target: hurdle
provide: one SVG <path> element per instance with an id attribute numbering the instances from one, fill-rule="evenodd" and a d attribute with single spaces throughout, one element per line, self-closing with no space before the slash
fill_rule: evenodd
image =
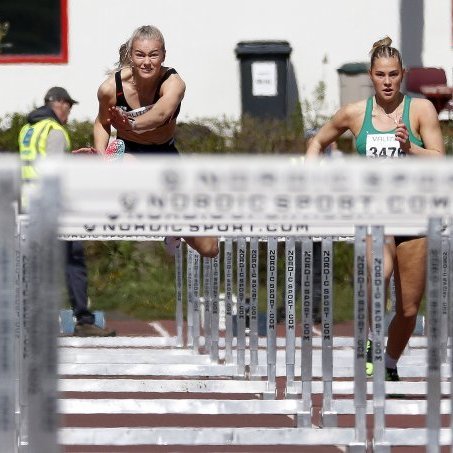
<path id="1" fill-rule="evenodd" d="M 382 345 L 384 340 L 383 317 L 382 279 L 379 279 L 379 259 L 381 263 L 384 232 L 396 231 L 399 227 L 401 212 L 391 212 L 389 219 L 383 217 L 389 213 L 385 210 L 385 196 L 390 197 L 385 188 L 385 183 L 396 180 L 402 169 L 385 166 L 386 178 L 377 169 L 370 170 L 364 162 L 347 163 L 354 166 L 354 175 L 362 173 L 362 179 L 356 178 L 350 186 L 356 189 L 363 188 L 368 198 L 362 199 L 362 214 L 352 218 L 341 205 L 335 213 L 344 222 L 335 226 L 337 232 L 346 233 L 355 237 L 355 243 L 358 248 L 355 254 L 355 275 L 357 275 L 356 286 L 356 312 L 355 371 L 354 401 L 356 405 L 342 410 L 341 404 L 333 399 L 335 379 L 342 370 L 333 368 L 333 348 L 336 346 L 332 333 L 332 320 L 331 302 L 332 301 L 332 235 L 320 234 L 326 238 L 323 241 L 323 256 L 326 258 L 325 286 L 327 290 L 323 298 L 323 327 L 326 329 L 322 337 L 323 351 L 321 367 L 315 361 L 311 363 L 311 349 L 315 343 L 309 334 L 302 336 L 299 344 L 301 348 L 301 365 L 298 367 L 293 359 L 297 342 L 290 326 L 294 323 L 294 308 L 286 305 L 285 361 L 282 367 L 278 362 L 277 337 L 275 335 L 276 288 L 270 285 L 276 281 L 277 238 L 282 232 L 287 238 L 285 242 L 285 253 L 287 258 L 286 296 L 294 290 L 289 281 L 291 256 L 295 245 L 294 238 L 299 236 L 306 264 L 310 266 L 311 237 L 319 235 L 319 233 L 327 233 L 315 225 L 325 223 L 324 228 L 332 231 L 332 225 L 326 223 L 332 222 L 332 212 L 325 213 L 321 217 L 314 207 L 303 214 L 308 216 L 304 235 L 300 230 L 297 234 L 288 234 L 288 231 L 271 231 L 272 235 L 266 234 L 266 224 L 275 225 L 275 218 L 262 218 L 258 212 L 255 218 L 249 218 L 250 228 L 263 223 L 265 228 L 257 233 L 269 237 L 267 241 L 268 258 L 271 264 L 268 266 L 268 335 L 266 341 L 267 364 L 263 367 L 253 362 L 254 376 L 266 376 L 266 389 L 263 393 L 264 399 L 275 390 L 275 378 L 278 376 L 287 376 L 287 395 L 293 397 L 285 400 L 264 401 L 241 408 L 241 404 L 219 401 L 215 409 L 203 407 L 202 403 L 191 409 L 191 413 L 218 413 L 221 410 L 229 413 L 280 413 L 295 414 L 302 425 L 290 429 L 279 428 L 275 430 L 255 429 L 205 429 L 195 433 L 189 429 L 162 429 L 146 434 L 143 430 L 91 430 L 91 434 L 76 429 L 64 429 L 60 432 L 60 442 L 78 445 L 89 444 L 84 442 L 99 443 L 100 446 L 108 440 L 100 438 L 109 431 L 119 445 L 127 445 L 127 442 L 148 443 L 173 443 L 178 435 L 178 443 L 205 445 L 228 444 L 232 445 L 280 444 L 283 445 L 346 444 L 353 451 L 364 451 L 367 445 L 366 434 L 363 425 L 365 417 L 359 418 L 358 414 L 375 413 L 373 445 L 375 451 L 389 451 L 390 445 L 405 445 L 402 431 L 385 427 L 385 414 L 393 413 L 398 410 L 398 402 L 388 402 L 384 399 L 387 388 L 383 380 L 383 360 L 378 356 L 378 348 L 376 348 L 375 377 L 373 378 L 374 403 L 371 405 L 366 400 L 366 393 L 370 387 L 364 377 L 364 366 L 360 366 L 360 361 L 364 361 L 364 337 L 363 317 L 366 316 L 366 304 L 363 295 L 364 266 L 364 236 L 370 232 L 373 233 L 373 250 L 375 263 L 372 276 L 373 298 L 375 302 L 373 311 L 374 330 L 377 338 L 377 345 Z M 429 291 L 428 349 L 429 350 L 429 369 L 419 376 L 428 375 L 427 387 L 431 400 L 428 399 L 428 412 L 427 429 L 421 429 L 407 441 L 410 445 L 430 445 L 435 452 L 439 445 L 451 445 L 451 429 L 440 428 L 438 420 L 439 413 L 451 413 L 448 404 L 440 404 L 440 377 L 451 378 L 451 363 L 444 367 L 440 362 L 439 314 L 437 310 L 441 307 L 439 299 L 441 295 L 439 274 L 441 269 L 439 257 L 442 249 L 440 221 L 430 222 L 428 229 L 425 220 L 430 217 L 449 218 L 451 216 L 451 205 L 445 203 L 437 205 L 427 203 L 422 213 L 402 212 L 407 216 L 403 223 L 409 225 L 406 231 L 416 231 L 417 234 L 427 231 L 430 238 L 430 247 L 429 257 L 433 260 L 428 263 L 428 274 L 430 275 L 432 288 Z M 315 193 L 317 189 L 322 195 L 333 190 L 338 183 L 345 192 L 343 176 L 347 168 L 342 164 L 322 168 L 307 168 L 308 174 L 311 175 L 310 183 L 313 183 L 313 189 L 300 182 L 300 177 L 290 169 L 294 167 L 282 161 L 282 157 L 262 163 L 263 172 L 266 176 L 272 172 L 287 176 L 294 182 L 298 176 L 300 184 L 304 187 L 303 193 Z M 246 363 L 245 347 L 247 343 L 245 334 L 244 286 L 240 295 L 238 290 L 238 329 L 237 328 L 236 355 L 237 365 L 229 368 L 228 364 L 219 366 L 219 363 L 208 365 L 210 374 L 218 370 L 218 376 L 236 376 L 245 374 Z M 313 376 L 322 376 L 323 412 L 322 413 L 323 430 L 304 425 L 308 423 L 307 414 L 311 414 L 312 383 Z M 61 213 L 49 212 L 52 214 L 48 226 L 39 226 L 36 234 L 42 234 L 42 247 L 46 244 L 55 244 L 56 230 L 56 219 L 61 219 Z M 95 212 L 89 210 L 76 200 L 70 200 L 74 209 L 69 213 L 65 222 L 77 224 L 77 217 L 73 214 L 79 210 L 89 222 L 102 222 Z M 183 172 L 173 160 L 171 164 L 155 162 L 147 168 L 147 182 L 149 181 L 149 171 L 156 172 L 156 175 Z M 444 189 L 448 186 L 449 167 L 444 164 L 444 168 L 435 163 L 427 165 L 429 167 L 430 174 L 435 174 L 438 185 Z M 353 428 L 336 428 L 338 414 L 343 411 L 356 411 L 356 426 Z M 184 171 L 190 173 L 199 167 L 214 173 L 218 167 L 218 161 L 198 160 L 189 161 L 189 170 L 186 167 Z M 206 369 L 203 370 L 204 365 L 193 365 L 193 368 L 172 366 L 173 370 L 167 370 L 179 376 L 189 370 L 194 376 L 202 376 Z M 107 209 L 122 218 L 118 208 L 118 200 L 125 200 L 118 196 L 113 204 L 116 194 L 106 196 L 107 190 L 99 195 L 104 196 Z M 193 271 L 192 290 L 189 297 L 192 298 L 192 306 L 198 303 L 200 286 L 199 271 Z M 310 277 L 306 277 L 307 302 L 303 305 L 302 327 L 304 327 L 304 322 L 310 322 Z M 176 410 L 173 401 L 148 406 L 142 405 L 143 412 L 151 409 L 157 412 L 163 409 L 166 413 Z M 404 207 L 404 195 L 409 188 L 414 190 L 415 182 L 409 178 L 406 185 L 402 184 L 395 189 L 396 195 L 400 197 L 398 203 Z M 237 279 L 245 286 L 245 252 L 240 252 L 237 265 L 238 271 Z M 196 325 L 199 322 L 199 313 L 192 318 L 194 350 L 203 344 Z M 165 218 L 165 225 L 178 225 L 182 230 L 179 233 L 184 234 L 184 226 L 195 223 L 192 216 L 189 224 L 186 219 L 172 218 L 171 223 Z M 417 167 L 414 163 L 404 163 L 410 166 L 409 175 L 418 175 L 417 182 L 429 169 Z M 205 334 L 204 345 L 211 354 L 215 344 L 212 328 L 207 337 Z M 52 435 L 30 437 L 36 445 L 40 442 L 51 444 L 55 430 Z M 202 216 L 202 210 L 197 213 L 201 224 L 211 226 L 216 222 Z M 49 189 L 46 177 L 43 178 L 43 193 L 54 193 L 58 188 Z M 224 169 L 226 173 L 240 167 L 240 162 L 232 160 L 231 166 Z M 142 366 L 135 370 L 138 373 L 148 374 L 152 367 Z M 207 272 L 206 295 L 211 292 L 208 284 L 211 280 L 212 270 Z M 76 374 L 75 367 L 67 366 L 62 374 Z M 205 299 L 210 302 L 217 300 L 219 295 L 212 291 L 212 296 Z M 135 214 L 128 203 L 125 218 Z M 101 367 L 93 367 L 92 374 L 102 375 Z M 238 238 L 239 250 L 245 250 L 243 238 Z M 296 222 L 298 217 L 284 217 L 284 222 Z M 151 212 L 153 221 L 158 214 L 157 210 L 151 209 L 143 212 Z M 71 167 L 65 167 L 65 175 L 71 173 L 74 162 L 71 162 Z M 57 262 L 58 254 L 47 256 L 46 258 Z M 127 195 L 137 195 L 136 188 L 129 189 Z M 306 399 L 294 400 L 294 395 L 305 395 Z M 62 192 L 63 197 L 72 191 L 67 187 Z M 77 404 L 77 411 L 90 410 Z M 266 199 L 263 204 L 272 214 L 272 209 L 264 203 L 270 201 Z M 47 227 L 53 234 L 43 235 Z M 361 225 L 374 225 L 371 230 Z M 212 315 L 212 305 L 209 304 L 208 311 Z M 239 216 L 240 209 L 231 212 Z M 243 191 L 250 189 L 245 182 Z M 349 367 L 348 375 L 352 375 L 352 366 Z M 164 220 L 157 218 L 157 222 L 164 224 Z M 49 246 L 53 250 L 58 248 L 54 245 Z M 360 226 L 351 229 L 351 224 Z M 423 200 L 429 200 L 429 193 Z M 176 231 L 169 229 L 169 235 Z M 207 234 L 206 231 L 200 231 L 199 234 Z M 274 178 L 281 184 L 282 179 Z M 124 435 L 123 441 L 117 436 Z M 258 160 L 256 168 L 261 168 Z M 214 353 L 213 361 L 218 361 Z M 130 410 L 125 405 L 122 410 Z M 382 179 L 376 183 L 377 176 Z M 296 382 L 296 376 L 302 379 Z M 320 181 L 327 187 L 320 186 Z M 135 200 L 138 205 L 142 200 Z M 89 174 L 85 177 L 91 181 Z M 442 191 L 434 192 L 436 196 Z M 362 286 L 357 285 L 360 279 Z M 234 342 L 231 341 L 231 352 Z M 443 372 L 449 368 L 448 374 Z M 271 191 L 265 191 L 267 196 Z M 183 279 L 178 277 L 178 283 Z M 51 296 L 55 293 L 49 290 Z M 218 344 L 222 344 L 219 337 Z M 51 392 L 47 395 L 52 398 Z M 63 406 L 65 413 L 68 410 Z M 252 174 L 253 179 L 257 174 Z M 212 326 L 212 323 L 204 327 Z M 249 344 L 253 341 L 249 338 Z"/>

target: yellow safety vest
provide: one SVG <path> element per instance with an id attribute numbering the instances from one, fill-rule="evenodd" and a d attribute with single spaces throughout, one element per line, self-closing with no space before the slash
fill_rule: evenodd
<path id="1" fill-rule="evenodd" d="M 28 182 L 33 181 L 38 177 L 35 168 L 35 162 L 38 156 L 41 158 L 46 158 L 46 145 L 48 136 L 51 130 L 60 130 L 64 135 L 68 149 L 70 149 L 70 139 L 68 134 L 64 127 L 55 120 L 51 118 L 46 118 L 34 124 L 27 124 L 23 126 L 19 134 L 19 147 L 22 172 L 22 182 Z"/>

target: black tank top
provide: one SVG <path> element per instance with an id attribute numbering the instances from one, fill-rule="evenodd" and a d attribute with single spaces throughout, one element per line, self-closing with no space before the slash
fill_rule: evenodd
<path id="1" fill-rule="evenodd" d="M 127 102 L 124 93 L 121 76 L 121 70 L 115 73 L 116 91 L 116 106 L 121 107 L 126 111 L 132 111 L 135 110 L 131 108 Z M 158 83 L 152 105 L 143 107 L 136 109 L 138 114 L 143 114 L 148 110 L 159 100 L 160 96 L 160 90 L 163 83 L 168 79 L 170 75 L 178 73 L 174 68 L 168 68 L 167 70 Z M 169 121 L 172 119 L 176 119 L 180 112 L 181 102 L 172 116 Z"/>

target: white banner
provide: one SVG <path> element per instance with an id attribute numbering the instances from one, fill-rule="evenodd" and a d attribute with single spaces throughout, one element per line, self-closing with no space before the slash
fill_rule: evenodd
<path id="1" fill-rule="evenodd" d="M 405 228 L 411 230 L 424 229 L 428 217 L 450 217 L 453 213 L 453 161 L 449 159 L 396 159 L 387 161 L 353 158 L 305 162 L 301 158 L 257 155 L 245 156 L 208 156 L 158 157 L 125 161 L 111 164 L 95 159 L 70 159 L 43 166 L 41 172 L 45 174 L 56 172 L 64 176 L 61 180 L 64 204 L 60 223 L 63 229 L 78 225 L 93 234 L 186 235 L 210 234 L 235 235 L 235 230 L 247 235 L 290 234 L 318 234 L 316 228 L 338 229 L 340 235 L 358 224 L 381 224 L 394 229 Z"/>

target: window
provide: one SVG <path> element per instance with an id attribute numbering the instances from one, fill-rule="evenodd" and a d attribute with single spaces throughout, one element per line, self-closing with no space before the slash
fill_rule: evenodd
<path id="1" fill-rule="evenodd" d="M 1 0 L 0 9 L 0 63 L 66 63 L 68 59 L 68 29 L 67 0 Z"/>

